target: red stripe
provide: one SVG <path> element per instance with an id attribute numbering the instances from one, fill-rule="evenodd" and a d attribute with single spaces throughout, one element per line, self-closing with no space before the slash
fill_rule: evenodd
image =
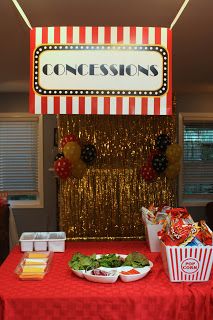
<path id="1" fill-rule="evenodd" d="M 173 257 L 172 250 L 170 247 L 170 256 L 172 267 L 173 280 L 175 280 L 174 270 L 174 266 Z"/>
<path id="2" fill-rule="evenodd" d="M 60 97 L 58 96 L 54 96 L 54 114 L 60 114 Z"/>
<path id="3" fill-rule="evenodd" d="M 119 26 L 117 28 L 117 43 L 123 43 L 123 27 Z"/>
<path id="4" fill-rule="evenodd" d="M 98 43 L 98 28 L 99 27 L 96 26 L 92 27 L 92 43 Z"/>
<path id="5" fill-rule="evenodd" d="M 29 109 L 30 113 L 35 113 L 35 94 L 33 90 L 34 86 L 33 81 L 34 66 L 33 57 L 33 53 L 35 46 L 35 29 L 34 27 L 31 31 L 30 29 L 30 67 L 30 83 L 29 105 Z"/>
<path id="6" fill-rule="evenodd" d="M 155 44 L 161 44 L 161 28 L 159 27 L 155 27 Z"/>
<path id="7" fill-rule="evenodd" d="M 180 263 L 182 263 L 182 248 L 180 248 Z M 181 282 L 183 279 L 183 274 L 181 269 Z"/>
<path id="8" fill-rule="evenodd" d="M 91 100 L 91 114 L 97 114 L 97 97 L 92 97 Z"/>
<path id="9" fill-rule="evenodd" d="M 42 96 L 41 99 L 41 113 L 43 114 L 47 114 L 47 96 Z"/>
<path id="10" fill-rule="evenodd" d="M 60 27 L 54 27 L 54 43 L 60 43 Z"/>
<path id="11" fill-rule="evenodd" d="M 181 280 L 179 278 L 179 270 L 178 259 L 177 252 L 177 248 L 175 248 L 175 252 L 176 264 L 176 268 L 177 276 L 177 280 Z"/>
<path id="12" fill-rule="evenodd" d="M 160 115 L 160 98 L 159 97 L 155 97 L 154 100 L 154 115 Z"/>
<path id="13" fill-rule="evenodd" d="M 195 252 L 195 259 L 199 259 L 197 257 L 198 253 L 198 249 L 196 247 Z M 198 271 L 195 276 L 195 280 L 197 280 L 198 276 Z"/>
<path id="14" fill-rule="evenodd" d="M 79 97 L 79 114 L 85 114 L 85 97 Z"/>
<path id="15" fill-rule="evenodd" d="M 132 26 L 130 28 L 130 43 L 136 43 L 136 27 Z"/>
<path id="16" fill-rule="evenodd" d="M 79 42 L 81 43 L 85 43 L 86 34 L 86 30 L 85 26 L 81 26 L 79 29 Z"/>
<path id="17" fill-rule="evenodd" d="M 148 27 L 143 27 L 142 30 L 142 43 L 144 44 L 148 44 L 148 35 L 149 35 L 148 31 Z"/>
<path id="18" fill-rule="evenodd" d="M 199 280 L 203 279 L 202 278 L 203 273 L 204 269 L 203 267 L 205 262 L 207 251 L 206 247 L 204 250 L 205 250 L 203 261 L 201 266 L 200 266 L 202 271 L 200 275 L 200 279 Z"/>
<path id="19" fill-rule="evenodd" d="M 142 105 L 142 110 L 141 114 L 143 115 L 147 115 L 148 107 L 148 98 L 143 98 L 141 99 Z"/>
<path id="20" fill-rule="evenodd" d="M 67 27 L 67 43 L 73 43 L 73 27 Z"/>
<path id="21" fill-rule="evenodd" d="M 108 97 L 104 97 L 104 114 L 110 114 L 110 98 Z"/>
<path id="22" fill-rule="evenodd" d="M 68 114 L 72 114 L 72 97 L 68 96 L 67 98 L 66 96 L 66 113 Z"/>
<path id="23" fill-rule="evenodd" d="M 167 46 L 169 58 L 168 65 L 169 67 L 169 71 L 168 78 L 169 76 L 168 83 L 167 102 L 167 115 L 172 115 L 172 32 L 169 28 L 167 31 Z"/>
<path id="24" fill-rule="evenodd" d="M 123 98 L 121 97 L 117 97 L 116 100 L 116 114 L 118 115 L 122 115 L 123 107 L 122 109 L 123 105 Z"/>
<path id="25" fill-rule="evenodd" d="M 134 115 L 135 113 L 135 98 L 134 97 L 130 97 L 129 100 L 129 113 L 130 115 Z"/>
<path id="26" fill-rule="evenodd" d="M 104 30 L 104 42 L 106 43 L 110 43 L 111 41 L 111 28 L 107 26 L 106 26 Z"/>
<path id="27" fill-rule="evenodd" d="M 207 263 L 205 272 L 204 276 L 204 280 L 209 280 L 207 279 L 206 278 L 206 274 L 209 268 L 211 268 L 211 266 L 209 266 L 211 256 L 212 252 L 212 247 L 209 251 L 209 255 Z"/>
<path id="28" fill-rule="evenodd" d="M 46 27 L 42 27 L 42 44 L 48 43 L 48 28 Z"/>

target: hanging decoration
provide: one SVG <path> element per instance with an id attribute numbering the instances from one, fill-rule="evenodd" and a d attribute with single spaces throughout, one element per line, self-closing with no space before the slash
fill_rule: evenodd
<path id="1" fill-rule="evenodd" d="M 140 170 L 140 174 L 145 181 L 149 182 L 153 182 L 158 175 L 164 174 L 170 180 L 174 179 L 178 176 L 180 169 L 180 162 L 182 154 L 182 148 L 178 143 L 171 144 L 171 137 L 167 134 L 161 134 L 156 137 L 155 143 L 156 149 L 152 150 L 152 152 L 147 156 L 146 164 L 142 166 Z M 154 170 L 155 176 L 153 173 Z"/>
<path id="2" fill-rule="evenodd" d="M 147 170 L 146 181 L 142 176 L 138 169 L 141 163 L 145 164 L 149 154 L 155 155 L 161 152 L 155 147 L 157 135 L 164 133 L 171 137 L 171 141 L 175 141 L 176 129 L 176 117 L 166 116 L 159 117 L 151 116 L 137 116 L 125 117 L 92 115 L 84 118 L 80 115 L 59 115 L 58 120 L 58 127 L 59 143 L 65 135 L 73 134 L 80 139 L 81 152 L 86 144 L 94 145 L 97 151 L 96 159 L 92 164 L 86 163 L 86 170 L 81 178 L 74 178 L 71 173 L 70 178 L 59 180 L 59 227 L 66 232 L 68 239 L 75 240 L 86 240 L 138 239 L 143 237 L 144 232 L 141 223 L 141 214 L 140 209 L 143 205 L 147 206 L 151 203 L 166 203 L 171 206 L 176 206 L 176 180 L 169 179 L 165 176 L 165 172 L 160 174 L 153 169 L 151 160 L 150 166 Z M 77 176 L 81 175 L 78 170 Z M 162 133 L 162 128 L 166 129 Z"/>
<path id="3" fill-rule="evenodd" d="M 68 26 L 60 27 L 38 27 L 30 29 L 30 68 L 31 72 L 30 83 L 30 112 L 38 114 L 74 114 L 123 115 L 172 115 L 172 32 L 171 28 L 129 26 L 125 27 L 97 26 Z"/>
<path id="4" fill-rule="evenodd" d="M 80 140 L 73 134 L 68 134 L 63 137 L 60 142 L 60 145 L 63 152 L 59 152 L 55 157 L 54 166 L 54 170 L 57 176 L 63 179 L 68 179 L 66 178 L 73 177 L 78 179 L 82 179 L 87 169 L 87 164 L 93 164 L 97 156 L 97 152 L 95 146 L 91 144 L 86 144 L 81 149 Z"/>

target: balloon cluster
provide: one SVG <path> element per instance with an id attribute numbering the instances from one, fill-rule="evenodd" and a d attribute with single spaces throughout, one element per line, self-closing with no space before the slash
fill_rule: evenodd
<path id="1" fill-rule="evenodd" d="M 78 138 L 72 134 L 69 134 L 62 138 L 61 145 L 63 152 L 58 152 L 54 160 L 54 170 L 57 176 L 63 179 L 67 179 L 69 176 L 80 179 L 83 177 L 87 169 L 87 165 L 93 163 L 96 158 L 97 154 L 95 146 L 91 144 L 87 144 L 81 147 Z"/>
<path id="2" fill-rule="evenodd" d="M 172 179 L 176 178 L 179 172 L 180 168 L 180 161 L 182 153 L 182 149 L 180 145 L 176 144 L 171 144 L 171 140 L 169 136 L 165 134 L 160 134 L 155 141 L 156 149 L 151 152 L 148 156 L 146 164 L 142 166 L 140 170 L 140 174 L 145 181 L 150 182 L 154 181 L 160 173 L 161 175 L 163 172 L 168 179 Z"/>

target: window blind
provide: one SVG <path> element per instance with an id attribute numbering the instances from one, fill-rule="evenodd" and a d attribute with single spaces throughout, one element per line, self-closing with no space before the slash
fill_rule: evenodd
<path id="1" fill-rule="evenodd" d="M 184 198 L 189 198 L 189 194 L 193 198 L 207 198 L 213 194 L 213 123 L 203 122 L 190 122 L 188 123 L 184 123 L 184 146 L 183 169 L 183 190 Z"/>
<path id="2" fill-rule="evenodd" d="M 7 191 L 9 195 L 23 194 L 27 195 L 38 194 L 38 121 L 30 118 L 22 119 L 17 119 L 15 118 L 11 120 L 2 118 L 0 121 L 0 191 Z"/>

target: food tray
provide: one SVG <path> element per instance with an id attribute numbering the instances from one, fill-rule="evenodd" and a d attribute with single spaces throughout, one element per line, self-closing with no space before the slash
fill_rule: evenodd
<path id="1" fill-rule="evenodd" d="M 42 280 L 49 270 L 51 261 L 52 261 L 53 253 L 48 251 L 34 252 L 29 251 L 31 252 L 25 252 L 19 263 L 16 268 L 15 271 L 16 274 L 20 280 Z"/>
<path id="2" fill-rule="evenodd" d="M 23 232 L 19 240 L 22 253 L 23 252 L 36 250 L 34 251 L 43 251 L 64 252 L 65 250 L 65 244 L 66 236 L 65 232 Z"/>

